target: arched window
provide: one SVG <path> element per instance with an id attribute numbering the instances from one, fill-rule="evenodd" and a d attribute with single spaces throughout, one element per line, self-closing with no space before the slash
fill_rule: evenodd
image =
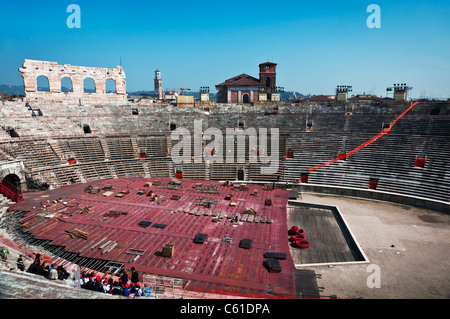
<path id="1" fill-rule="evenodd" d="M 248 94 L 244 94 L 243 97 L 243 103 L 249 103 L 249 95 Z"/>
<path id="2" fill-rule="evenodd" d="M 95 82 L 92 78 L 85 78 L 84 81 L 84 93 L 96 93 L 96 89 Z"/>
<path id="3" fill-rule="evenodd" d="M 50 92 L 49 83 L 49 81 L 47 77 L 42 75 L 40 76 L 38 76 L 36 80 L 37 82 L 37 91 L 42 92 Z"/>
<path id="4" fill-rule="evenodd" d="M 116 93 L 116 82 L 112 79 L 107 79 L 105 83 L 105 87 L 106 93 Z"/>
<path id="5" fill-rule="evenodd" d="M 61 80 L 61 92 L 73 92 L 73 85 L 71 79 L 68 77 L 63 77 Z"/>

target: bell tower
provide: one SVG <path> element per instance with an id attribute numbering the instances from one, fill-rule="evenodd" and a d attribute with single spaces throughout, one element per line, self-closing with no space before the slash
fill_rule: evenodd
<path id="1" fill-rule="evenodd" d="M 275 63 L 270 62 L 266 62 L 259 65 L 260 73 L 259 72 L 261 86 L 263 86 L 266 92 L 270 92 L 275 91 L 276 87 L 276 68 L 277 64 Z"/>
<path id="2" fill-rule="evenodd" d="M 155 72 L 154 86 L 155 98 L 156 99 L 163 99 L 162 81 L 161 76 L 161 72 L 157 69 Z"/>

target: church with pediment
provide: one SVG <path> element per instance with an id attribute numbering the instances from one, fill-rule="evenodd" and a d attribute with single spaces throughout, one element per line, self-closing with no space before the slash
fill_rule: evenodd
<path id="1" fill-rule="evenodd" d="M 220 84 L 216 85 L 217 95 L 217 103 L 250 104 L 257 102 L 276 102 L 280 101 L 280 91 L 276 84 L 276 63 L 268 62 L 259 64 L 259 79 L 251 76 L 244 73 L 231 78 Z"/>

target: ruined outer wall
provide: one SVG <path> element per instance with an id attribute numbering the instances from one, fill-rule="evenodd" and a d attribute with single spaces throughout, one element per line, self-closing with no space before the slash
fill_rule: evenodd
<path id="1" fill-rule="evenodd" d="M 22 74 L 24 82 L 24 87 L 27 100 L 54 100 L 77 99 L 127 101 L 125 74 L 121 66 L 112 69 L 93 67 L 73 66 L 68 64 L 60 65 L 56 62 L 31 60 L 25 59 L 23 65 L 19 70 Z M 38 91 L 37 86 L 37 77 L 42 76 L 47 77 L 49 84 L 49 92 Z M 84 79 L 91 78 L 95 83 L 96 93 L 84 93 Z M 66 77 L 72 81 L 73 92 L 61 92 L 61 80 Z M 113 79 L 116 84 L 116 93 L 106 93 L 106 80 Z"/>

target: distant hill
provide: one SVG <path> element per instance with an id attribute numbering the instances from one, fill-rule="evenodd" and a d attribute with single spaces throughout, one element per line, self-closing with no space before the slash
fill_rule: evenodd
<path id="1" fill-rule="evenodd" d="M 0 92 L 9 96 L 18 95 L 25 95 L 23 85 L 10 85 L 0 84 Z"/>

